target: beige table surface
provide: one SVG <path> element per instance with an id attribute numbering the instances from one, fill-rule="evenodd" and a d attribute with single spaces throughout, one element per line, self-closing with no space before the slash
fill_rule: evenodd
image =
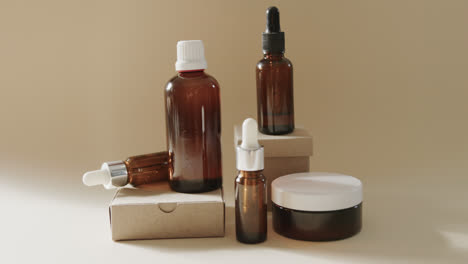
<path id="1" fill-rule="evenodd" d="M 466 263 L 468 259 L 468 212 L 467 208 L 468 194 L 464 191 L 466 184 L 446 190 L 445 185 L 421 188 L 415 185 L 393 186 L 389 183 L 366 183 L 365 188 L 363 230 L 356 236 L 342 241 L 328 242 L 302 242 L 281 237 L 271 229 L 271 215 L 269 219 L 268 239 L 265 243 L 254 245 L 239 244 L 235 239 L 231 184 L 226 182 L 227 215 L 226 220 L 226 236 L 221 238 L 181 239 L 116 242 L 111 241 L 107 206 L 113 195 L 113 191 L 106 191 L 99 187 L 89 188 L 82 186 L 78 174 L 75 181 L 64 181 L 48 175 L 54 182 L 47 184 L 11 180 L 0 185 L 0 197 L 2 201 L 1 234 L 2 263 L 254 263 L 280 262 L 297 263 Z M 10 172 L 1 170 L 2 179 Z M 48 176 L 40 173 L 36 178 Z"/>

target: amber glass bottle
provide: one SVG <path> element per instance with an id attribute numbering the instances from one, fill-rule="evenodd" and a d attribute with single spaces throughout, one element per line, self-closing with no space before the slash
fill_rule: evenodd
<path id="1" fill-rule="evenodd" d="M 238 241 L 251 244 L 265 241 L 267 237 L 267 214 L 266 191 L 266 179 L 262 173 L 262 171 L 240 171 L 235 181 L 235 204 L 236 226 L 236 236 Z"/>
<path id="2" fill-rule="evenodd" d="M 258 132 L 258 126 L 256 120 L 249 118 L 243 122 L 242 131 L 242 144 L 236 147 L 236 166 L 239 171 L 235 181 L 235 204 L 236 226 L 236 234 L 237 240 L 243 243 L 253 244 L 265 241 L 267 237 L 267 215 L 266 184 L 266 179 L 262 173 L 264 168 L 264 149 L 258 142 L 257 136 Z"/>
<path id="3" fill-rule="evenodd" d="M 293 67 L 291 61 L 284 57 L 285 44 L 284 33 L 280 31 L 279 12 L 276 7 L 270 7 L 267 11 L 267 28 L 262 37 L 264 58 L 257 63 L 256 70 L 257 92 L 257 112 L 260 132 L 271 135 L 278 135 L 290 133 L 294 130 L 294 116 L 293 83 Z"/>
<path id="4" fill-rule="evenodd" d="M 169 171 L 171 187 L 174 191 L 192 193 L 209 191 L 222 187 L 221 148 L 221 141 L 220 92 L 218 82 L 212 77 L 205 73 L 206 63 L 204 56 L 203 43 L 199 41 L 180 41 L 177 46 L 178 58 L 176 65 L 177 75 L 168 82 L 165 91 L 165 98 L 167 129 L 167 141 L 170 158 L 170 166 Z"/>
<path id="5" fill-rule="evenodd" d="M 168 160 L 168 151 L 161 152 L 141 155 L 135 156 L 130 157 L 124 161 L 128 172 L 128 181 L 131 185 L 136 186 L 162 181 L 168 180 L 169 176 L 168 167 L 169 158 Z"/>
<path id="6" fill-rule="evenodd" d="M 169 176 L 169 156 L 167 151 L 159 152 L 129 157 L 124 161 L 122 160 L 103 163 L 100 170 L 90 171 L 84 174 L 83 179 L 84 184 L 89 186 L 102 184 L 108 189 L 113 188 L 122 187 L 128 184 L 135 186 L 168 180 Z"/>

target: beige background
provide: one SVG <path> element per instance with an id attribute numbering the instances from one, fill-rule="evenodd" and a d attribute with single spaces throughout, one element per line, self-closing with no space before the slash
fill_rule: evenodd
<path id="1" fill-rule="evenodd" d="M 280 8 L 282 29 L 286 32 L 286 55 L 294 64 L 296 124 L 310 129 L 314 137 L 314 155 L 311 159 L 311 170 L 341 172 L 359 177 L 365 184 L 366 209 L 365 216 L 366 229 L 356 238 L 365 244 L 338 244 L 318 247 L 325 250 L 325 260 L 355 259 L 372 251 L 371 262 L 387 257 L 418 260 L 428 257 L 435 261 L 452 257 L 459 261 L 468 255 L 467 175 L 468 171 L 468 51 L 468 1 L 135 1 L 2 1 L 0 7 L 0 171 L 2 194 L 13 212 L 24 212 L 20 215 L 6 214 L 1 225 L 10 240 L 19 242 L 28 237 L 68 240 L 66 223 L 73 223 L 74 229 L 82 221 L 99 225 L 93 230 L 104 246 L 110 244 L 104 209 L 113 193 L 96 188 L 84 188 L 81 183 L 81 173 L 98 167 L 101 162 L 166 149 L 163 101 L 163 86 L 175 74 L 176 42 L 182 39 L 202 39 L 205 44 L 209 73 L 217 78 L 221 86 L 223 133 L 223 171 L 228 204 L 232 204 L 232 183 L 235 176 L 233 141 L 233 126 L 247 117 L 256 117 L 255 64 L 261 57 L 261 33 L 265 28 L 264 8 L 274 4 Z M 88 220 L 82 213 L 91 211 L 100 216 Z M 89 234 L 83 231 L 72 237 L 86 240 Z M 61 236 L 55 237 L 54 228 L 59 228 Z M 351 257 L 344 253 L 359 252 Z M 328 253 L 340 256 L 328 258 Z M 67 218 L 61 213 L 74 215 Z"/>

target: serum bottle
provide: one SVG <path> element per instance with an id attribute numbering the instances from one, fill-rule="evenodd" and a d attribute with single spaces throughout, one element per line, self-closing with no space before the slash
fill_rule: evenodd
<path id="1" fill-rule="evenodd" d="M 236 236 L 237 240 L 243 243 L 253 244 L 265 241 L 267 237 L 267 212 L 266 189 L 266 177 L 262 174 L 264 167 L 264 149 L 258 142 L 257 136 L 258 132 L 258 126 L 256 120 L 249 118 L 243 122 L 242 131 L 242 144 L 236 148 L 236 165 L 239 172 L 235 182 L 235 204 L 236 226 Z"/>
<path id="2" fill-rule="evenodd" d="M 165 88 L 165 102 L 168 152 L 170 157 L 169 178 L 170 187 L 177 192 L 194 193 L 210 191 L 222 187 L 221 148 L 221 131 L 220 90 L 219 85 L 215 78 L 205 73 L 207 66 L 204 54 L 204 47 L 201 40 L 190 40 L 188 41 L 178 41 L 177 46 L 177 55 L 176 70 L 178 74 L 169 81 Z"/>
<path id="3" fill-rule="evenodd" d="M 264 57 L 257 63 L 256 70 L 257 98 L 257 110 L 259 125 L 259 131 L 265 134 L 272 135 L 279 135 L 293 132 L 295 127 L 294 122 L 293 82 L 293 67 L 291 61 L 284 57 L 285 45 L 285 41 L 284 32 L 281 32 L 280 25 L 279 10 L 275 7 L 269 7 L 266 12 L 267 22 L 266 30 L 262 35 L 262 42 Z"/>
<path id="4" fill-rule="evenodd" d="M 168 152 L 157 152 L 159 153 L 154 153 L 129 157 L 125 160 L 108 162 L 103 163 L 100 170 L 86 172 L 83 176 L 83 183 L 88 186 L 100 185 L 101 183 L 107 189 L 122 187 L 128 184 L 135 186 L 168 180 L 169 176 L 168 168 L 169 166 L 169 159 Z"/>

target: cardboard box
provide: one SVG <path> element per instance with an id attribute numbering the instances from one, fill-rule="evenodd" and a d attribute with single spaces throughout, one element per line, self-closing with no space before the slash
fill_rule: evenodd
<path id="1" fill-rule="evenodd" d="M 167 182 L 155 184 L 147 185 L 138 189 L 133 189 L 125 188 L 118 190 L 109 207 L 111 225 L 112 239 L 117 240 L 151 239 L 172 238 L 213 237 L 217 237 L 224 236 L 225 230 L 225 207 L 222 188 L 211 192 L 195 194 L 178 193 L 171 190 Z"/>
<path id="2" fill-rule="evenodd" d="M 258 133 L 259 142 L 264 148 L 265 157 L 264 166 L 265 164 L 264 174 L 267 179 L 268 185 L 267 192 L 268 208 L 271 209 L 271 182 L 278 177 L 293 173 L 304 172 L 310 171 L 309 160 L 313 153 L 313 146 L 312 137 L 306 129 L 298 127 L 291 134 L 274 136 Z M 234 129 L 234 141 L 235 147 L 241 143 L 242 139 L 242 129 L 241 125 L 236 125 Z"/>

